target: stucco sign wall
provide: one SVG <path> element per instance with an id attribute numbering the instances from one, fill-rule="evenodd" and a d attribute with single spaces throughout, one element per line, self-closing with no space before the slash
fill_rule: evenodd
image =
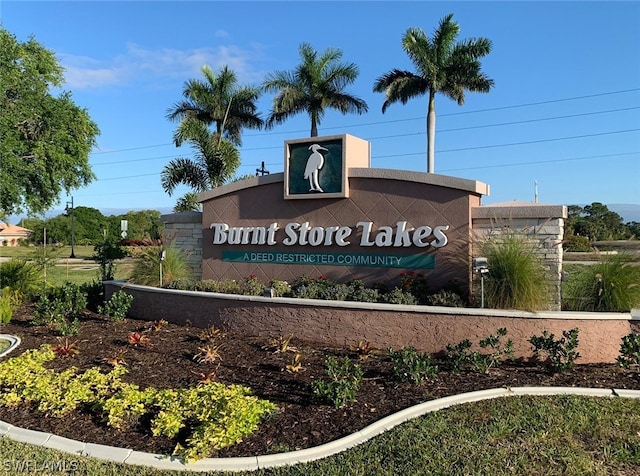
<path id="1" fill-rule="evenodd" d="M 469 257 L 471 253 L 471 208 L 480 205 L 481 196 L 488 193 L 488 186 L 479 182 L 432 174 L 369 168 L 369 145 L 364 141 L 348 136 L 329 136 L 295 141 L 296 150 L 301 151 L 297 160 L 307 162 L 316 151 L 325 155 L 317 176 L 309 176 L 300 163 L 291 163 L 296 157 L 285 150 L 285 173 L 252 178 L 214 189 L 198 196 L 203 205 L 203 244 L 202 279 L 242 279 L 253 274 L 266 283 L 271 279 L 292 280 L 304 275 L 312 278 L 322 276 L 340 281 L 359 278 L 368 285 L 397 282 L 404 269 L 423 273 L 433 291 L 451 282 L 457 282 L 464 290 L 469 284 Z M 335 173 L 329 180 L 322 172 L 329 162 L 332 170 L 343 170 L 345 184 L 341 194 L 335 193 Z M 291 184 L 296 180 L 304 200 L 291 199 Z M 286 174 L 303 175 L 294 179 Z M 340 148 L 335 147 L 336 140 L 342 144 Z"/>

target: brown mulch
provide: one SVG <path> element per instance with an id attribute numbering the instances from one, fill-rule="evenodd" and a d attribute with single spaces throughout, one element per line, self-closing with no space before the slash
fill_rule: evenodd
<path id="1" fill-rule="evenodd" d="M 217 339 L 222 360 L 217 364 L 198 363 L 194 357 L 205 344 L 200 338 L 201 328 L 169 324 L 153 331 L 153 323 L 128 319 L 120 322 L 113 322 L 107 318 L 87 311 L 81 320 L 80 333 L 68 339 L 77 342 L 80 353 L 72 357 L 55 359 L 51 365 L 62 370 L 72 365 L 82 370 L 99 365 L 106 373 L 111 367 L 103 361 L 123 349 L 128 371 L 123 379 L 143 387 L 174 388 L 197 385 L 199 377 L 216 369 L 215 380 L 227 384 L 239 384 L 249 387 L 256 396 L 277 403 L 279 411 L 260 425 L 258 431 L 237 445 L 211 453 L 212 457 L 250 456 L 317 446 L 355 432 L 383 417 L 421 402 L 450 395 L 491 388 L 525 386 L 566 386 L 631 389 L 640 389 L 640 373 L 622 370 L 614 364 L 577 365 L 570 373 L 551 375 L 535 363 L 517 362 L 502 365 L 483 374 L 466 370 L 458 374 L 445 371 L 419 385 L 393 380 L 392 365 L 385 350 L 361 360 L 355 348 L 334 348 L 293 338 L 290 343 L 303 355 L 301 371 L 288 373 L 285 368 L 293 360 L 294 352 L 275 353 L 270 338 L 228 334 Z M 157 453 L 171 454 L 176 442 L 165 438 L 152 437 L 144 420 L 131 429 L 117 430 L 106 427 L 95 414 L 77 412 L 58 419 L 45 416 L 25 404 L 16 408 L 0 407 L 0 419 L 18 426 L 52 433 L 72 439 Z M 324 359 L 329 355 L 340 357 L 349 356 L 363 367 L 364 379 L 356 401 L 338 409 L 315 401 L 310 382 L 325 376 Z M 51 328 L 31 325 L 31 308 L 23 307 L 16 312 L 11 323 L 2 325 L 1 333 L 18 335 L 23 343 L 8 358 L 45 343 L 58 344 L 58 336 Z M 132 347 L 127 342 L 132 332 L 146 332 L 153 343 L 147 347 Z"/>

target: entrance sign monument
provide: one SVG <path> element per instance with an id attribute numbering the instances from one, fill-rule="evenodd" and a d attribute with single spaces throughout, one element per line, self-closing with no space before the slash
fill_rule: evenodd
<path id="1" fill-rule="evenodd" d="M 455 284 L 464 292 L 468 290 L 471 277 L 471 208 L 480 206 L 482 195 L 488 194 L 488 186 L 480 182 L 427 173 L 370 168 L 370 142 L 346 134 L 284 141 L 284 173 L 254 177 L 219 187 L 198 196 L 202 206 L 202 279 L 242 279 L 252 274 L 265 283 L 272 279 L 289 281 L 304 275 L 313 278 L 323 276 L 340 282 L 360 278 L 366 285 L 398 283 L 403 269 L 423 273 L 431 289 L 435 291 L 446 285 Z"/>

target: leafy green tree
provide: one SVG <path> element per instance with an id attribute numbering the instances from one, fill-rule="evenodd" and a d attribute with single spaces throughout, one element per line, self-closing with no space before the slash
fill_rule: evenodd
<path id="1" fill-rule="evenodd" d="M 640 222 L 634 221 L 632 221 L 625 224 L 627 228 L 629 231 L 630 236 L 636 239 L 636 240 L 640 239 Z"/>
<path id="2" fill-rule="evenodd" d="M 572 205 L 568 207 L 568 217 L 565 226 L 565 239 L 572 235 L 587 237 L 591 242 L 596 241 L 624 239 L 631 235 L 630 229 L 623 224 L 623 220 L 621 216 L 615 212 L 609 210 L 607 206 L 599 202 L 593 202 L 592 204 L 581 207 L 577 205 Z"/>
<path id="3" fill-rule="evenodd" d="M 182 142 L 193 140 L 190 123 L 195 120 L 208 126 L 214 125 L 217 136 L 221 136 L 235 145 L 241 145 L 241 133 L 244 128 L 261 129 L 263 125 L 263 121 L 257 111 L 256 103 L 260 95 L 260 90 L 250 86 L 243 86 L 238 84 L 236 74 L 225 65 L 217 75 L 209 66 L 205 65 L 201 70 L 204 76 L 204 80 L 191 79 L 185 83 L 183 91 L 184 100 L 176 103 L 167 113 L 167 118 L 172 121 L 181 121 L 174 135 L 174 141 L 178 147 Z"/>
<path id="4" fill-rule="evenodd" d="M 433 38 L 429 38 L 421 28 L 409 28 L 402 37 L 402 46 L 418 72 L 394 69 L 381 76 L 375 81 L 373 91 L 385 93 L 385 101 L 382 107 L 383 114 L 390 104 L 400 101 L 404 105 L 410 99 L 428 94 L 427 125 L 427 171 L 434 174 L 435 152 L 435 130 L 436 124 L 435 97 L 438 92 L 463 105 L 465 100 L 465 91 L 488 93 L 495 82 L 482 72 L 480 59 L 490 53 L 492 44 L 488 38 L 468 39 L 456 42 L 460 29 L 458 23 L 453 20 L 453 13 L 443 18 L 434 32 Z"/>
<path id="5" fill-rule="evenodd" d="M 63 71 L 54 54 L 32 38 L 25 42 L 18 41 L 14 35 L 0 27 L 0 123 L 0 212 L 6 214 L 18 213 L 25 210 L 35 213 L 42 213 L 60 200 L 59 196 L 63 190 L 67 192 L 85 186 L 95 178 L 90 167 L 88 157 L 99 131 L 97 126 L 90 118 L 86 110 L 79 107 L 74 103 L 70 92 L 63 92 L 56 97 L 51 94 L 50 89 L 63 84 Z"/>
<path id="6" fill-rule="evenodd" d="M 149 239 L 156 240 L 161 238 L 163 226 L 161 219 L 161 213 L 156 210 L 141 210 L 139 211 L 130 211 L 123 215 L 121 215 L 117 221 L 117 232 L 120 237 L 120 220 L 127 220 L 128 224 L 127 235 L 127 239 L 144 240 Z"/>
<path id="7" fill-rule="evenodd" d="M 343 114 L 354 113 L 362 114 L 368 111 L 368 106 L 364 100 L 345 92 L 345 88 L 356 80 L 359 73 L 358 67 L 353 63 L 340 63 L 342 56 L 342 51 L 335 48 L 329 48 L 319 55 L 311 45 L 304 43 L 298 48 L 302 62 L 292 71 L 278 71 L 268 74 L 262 86 L 265 91 L 276 93 L 271 111 L 265 125 L 270 128 L 285 121 L 290 117 L 297 114 L 306 112 L 311 120 L 311 137 L 315 137 L 319 134 L 317 128 L 328 108 L 335 109 Z"/>
<path id="8" fill-rule="evenodd" d="M 108 238 L 95 245 L 93 258 L 99 265 L 99 280 L 104 281 L 113 280 L 115 275 L 116 269 L 115 261 L 123 258 L 127 256 L 126 251 L 115 241 Z"/>
<path id="9" fill-rule="evenodd" d="M 73 209 L 74 219 L 74 229 L 75 239 L 77 243 L 96 243 L 103 239 L 103 230 L 105 229 L 107 221 L 103 214 L 98 209 L 90 207 L 78 206 Z M 66 216 L 70 216 L 69 211 Z"/>

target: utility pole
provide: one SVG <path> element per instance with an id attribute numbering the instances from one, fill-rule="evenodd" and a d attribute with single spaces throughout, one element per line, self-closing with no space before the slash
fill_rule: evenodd
<path id="1" fill-rule="evenodd" d="M 74 247 L 75 243 L 74 228 L 74 204 L 73 197 L 72 195 L 71 200 L 71 201 L 66 203 L 66 207 L 65 209 L 69 214 L 70 212 L 71 222 L 71 251 L 70 258 L 75 258 Z"/>

